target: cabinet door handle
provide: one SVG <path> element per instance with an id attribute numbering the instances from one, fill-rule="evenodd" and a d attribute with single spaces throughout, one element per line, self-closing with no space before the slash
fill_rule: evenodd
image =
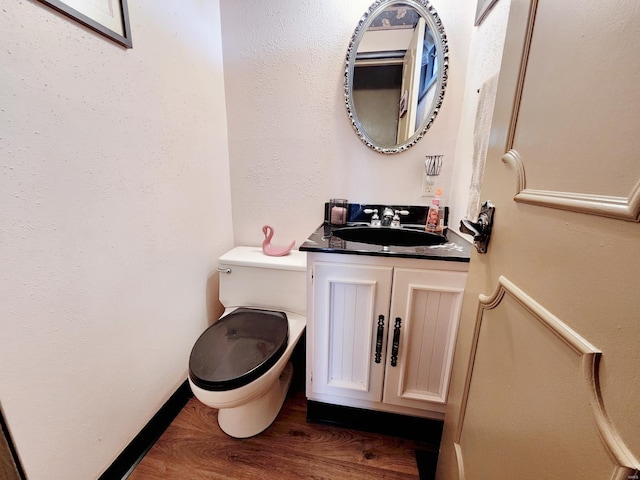
<path id="1" fill-rule="evenodd" d="M 396 317 L 395 321 L 393 339 L 391 357 L 391 367 L 397 367 L 397 362 L 399 347 L 400 335 L 401 321 L 401 317 Z"/>
<path id="2" fill-rule="evenodd" d="M 378 318 L 377 335 L 376 340 L 375 359 L 375 363 L 381 363 L 381 356 L 383 343 L 384 327 L 384 316 L 380 314 Z"/>

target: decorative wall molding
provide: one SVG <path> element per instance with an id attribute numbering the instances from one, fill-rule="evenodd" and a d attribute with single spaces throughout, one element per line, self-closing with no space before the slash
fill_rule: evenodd
<path id="1" fill-rule="evenodd" d="M 516 176 L 516 196 L 526 188 L 526 174 L 523 162 L 519 154 L 516 150 L 512 149 L 503 155 L 502 160 L 503 162 L 513 169 Z"/>
<path id="2" fill-rule="evenodd" d="M 454 448 L 457 464 L 458 472 L 458 476 L 459 480 L 463 480 L 466 478 L 464 468 L 464 462 L 463 462 L 461 446 L 460 447 L 459 443 L 454 443 Z"/>
<path id="3" fill-rule="evenodd" d="M 588 214 L 608 217 L 627 221 L 640 222 L 640 179 L 636 184 L 628 197 L 589 194 L 530 189 L 526 185 L 526 178 L 525 165 L 521 155 L 514 149 L 510 149 L 502 158 L 503 162 L 512 168 L 516 175 L 516 194 L 513 199 L 518 202 Z"/>
<path id="4" fill-rule="evenodd" d="M 518 202 L 588 214 L 635 222 L 640 222 L 640 178 L 627 197 L 588 194 L 571 192 L 551 191 L 527 188 L 524 161 L 514 147 L 517 126 L 521 103 L 521 98 L 524 87 L 535 22 L 539 0 L 530 0 L 526 26 L 524 26 L 524 38 L 522 54 L 515 88 L 515 95 L 510 118 L 506 145 L 509 150 L 502 157 L 503 162 L 514 168 L 517 176 L 517 190 L 514 200 Z"/>
<path id="5" fill-rule="evenodd" d="M 514 102 L 508 130 L 506 145 L 510 148 L 513 146 L 514 142 L 517 123 L 521 104 L 522 92 L 524 88 L 525 79 L 534 27 L 538 4 L 538 0 L 530 0 L 529 7 L 525 29 L 524 40 L 518 73 L 515 88 Z"/>
<path id="6" fill-rule="evenodd" d="M 581 363 L 583 378 L 587 385 L 590 397 L 589 401 L 593 417 L 602 443 L 615 465 L 611 479 L 624 480 L 631 478 L 640 470 L 640 463 L 626 446 L 617 433 L 606 411 L 601 394 L 599 368 L 602 352 L 559 319 L 505 277 L 500 276 L 496 290 L 491 296 L 480 295 L 471 353 L 460 410 L 458 427 L 454 439 L 454 444 L 460 480 L 464 480 L 465 474 L 461 439 L 464 427 L 464 423 L 481 328 L 485 311 L 497 308 L 507 294 L 525 310 L 535 318 L 570 349 L 581 358 Z"/>

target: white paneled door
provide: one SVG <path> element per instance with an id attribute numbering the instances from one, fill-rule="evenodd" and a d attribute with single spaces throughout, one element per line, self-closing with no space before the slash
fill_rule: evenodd
<path id="1" fill-rule="evenodd" d="M 638 479 L 640 451 L 640 170 L 640 3 L 636 0 L 601 1 L 587 0 L 512 0 L 481 198 L 496 205 L 492 237 L 486 254 L 473 253 L 463 305 L 437 475 L 438 479 Z"/>

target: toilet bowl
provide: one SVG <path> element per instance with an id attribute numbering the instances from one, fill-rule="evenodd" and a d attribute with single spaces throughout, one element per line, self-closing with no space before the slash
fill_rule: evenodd
<path id="1" fill-rule="evenodd" d="M 204 331 L 195 343 L 189 361 L 189 382 L 195 397 L 205 405 L 218 409 L 218 424 L 224 432 L 235 438 L 247 438 L 258 434 L 270 426 L 278 415 L 286 396 L 292 378 L 293 368 L 290 361 L 291 355 L 306 326 L 306 253 L 293 250 L 287 257 L 266 257 L 258 247 L 237 247 L 219 258 L 220 284 L 220 301 L 226 308 L 220 319 Z"/>

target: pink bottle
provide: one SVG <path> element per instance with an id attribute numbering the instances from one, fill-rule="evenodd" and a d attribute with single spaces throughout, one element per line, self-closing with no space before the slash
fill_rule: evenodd
<path id="1" fill-rule="evenodd" d="M 441 219 L 441 207 L 440 205 L 441 189 L 436 189 L 436 196 L 432 200 L 432 204 L 429 208 L 427 215 L 425 230 L 429 232 L 442 232 Z"/>

